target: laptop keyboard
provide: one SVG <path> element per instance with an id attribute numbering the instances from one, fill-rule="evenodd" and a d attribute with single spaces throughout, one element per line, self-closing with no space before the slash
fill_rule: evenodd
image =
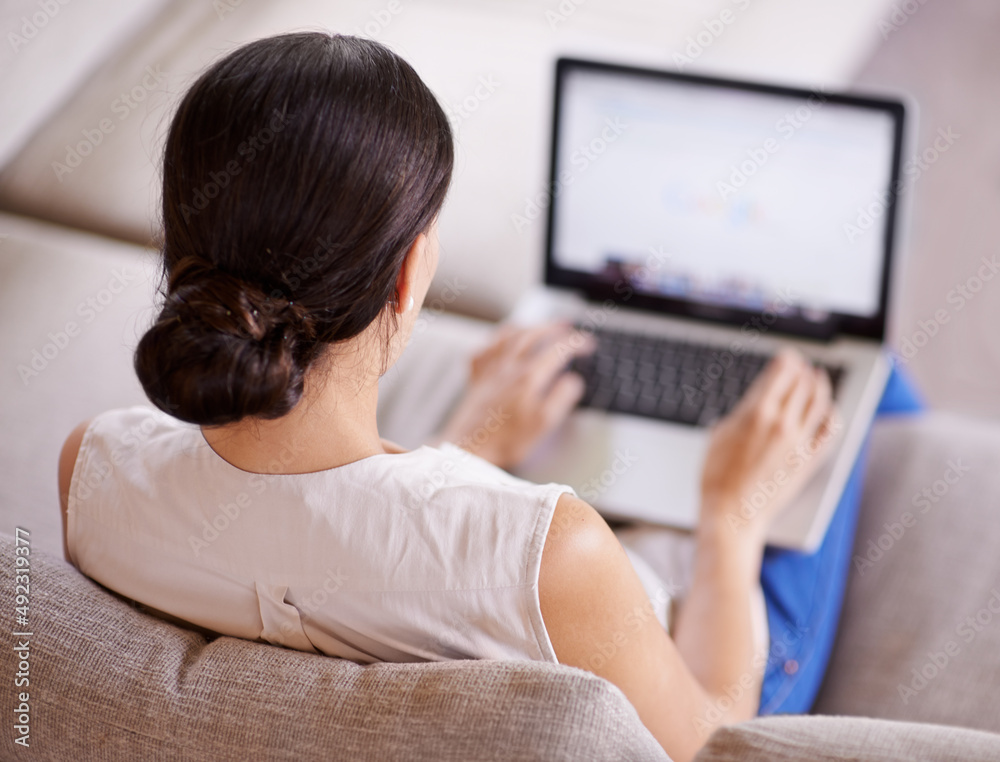
<path id="1" fill-rule="evenodd" d="M 586 389 L 580 406 L 615 412 L 630 414 L 695 426 L 708 426 L 732 409 L 756 376 L 770 360 L 770 355 L 746 352 L 735 354 L 720 346 L 707 345 L 636 333 L 607 330 L 593 331 L 598 346 L 592 355 L 574 359 L 571 367 L 585 378 Z M 823 365 L 829 374 L 835 398 L 843 368 Z"/>

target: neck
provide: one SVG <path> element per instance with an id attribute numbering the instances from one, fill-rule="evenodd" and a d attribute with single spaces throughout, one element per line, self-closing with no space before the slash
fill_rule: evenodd
<path id="1" fill-rule="evenodd" d="M 335 354 L 331 353 L 307 373 L 303 395 L 296 407 L 287 415 L 275 420 L 248 419 L 223 426 L 203 429 L 204 436 L 214 451 L 235 467 L 255 473 L 308 473 L 332 468 L 389 451 L 380 439 L 377 428 L 378 374 L 357 347 L 344 347 Z"/>

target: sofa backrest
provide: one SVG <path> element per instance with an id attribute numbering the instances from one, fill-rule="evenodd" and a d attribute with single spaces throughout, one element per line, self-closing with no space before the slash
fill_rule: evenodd
<path id="1" fill-rule="evenodd" d="M 543 663 L 478 661 L 425 664 L 378 664 L 369 666 L 227 637 L 210 639 L 149 616 L 89 580 L 64 561 L 39 550 L 27 555 L 31 591 L 26 625 L 17 624 L 11 600 L 1 606 L 0 625 L 5 633 L 26 631 L 28 685 L 16 689 L 28 693 L 30 759 L 47 760 L 131 760 L 143 759 L 230 760 L 272 759 L 431 760 L 667 760 L 622 693 L 611 684 L 579 669 Z M 14 582 L 15 538 L 0 533 L 0 575 Z M 0 682 L 11 687 L 22 661 L 4 657 Z M 4 717 L 16 716 L 18 696 L 10 689 L 3 691 L 0 707 Z M 19 758 L 11 732 L 0 733 L 0 758 Z"/>

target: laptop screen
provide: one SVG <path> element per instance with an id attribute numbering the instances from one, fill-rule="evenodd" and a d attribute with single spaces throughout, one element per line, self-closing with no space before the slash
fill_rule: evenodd
<path id="1" fill-rule="evenodd" d="M 549 283 L 574 286 L 638 306 L 735 322 L 766 310 L 782 316 L 781 329 L 794 333 L 829 334 L 838 331 L 882 338 L 902 133 L 903 106 L 895 102 L 649 71 L 562 59 L 558 66 L 547 270 Z"/>

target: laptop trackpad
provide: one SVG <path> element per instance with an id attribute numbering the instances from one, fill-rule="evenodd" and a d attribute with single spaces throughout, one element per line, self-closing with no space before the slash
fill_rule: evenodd
<path id="1" fill-rule="evenodd" d="M 579 496 L 608 516 L 692 528 L 698 517 L 700 477 L 708 439 L 706 429 L 623 415 L 611 415 L 597 410 L 581 409 L 575 412 L 561 429 L 547 439 L 518 471 L 518 475 L 536 482 L 559 482 L 572 486 Z"/>

